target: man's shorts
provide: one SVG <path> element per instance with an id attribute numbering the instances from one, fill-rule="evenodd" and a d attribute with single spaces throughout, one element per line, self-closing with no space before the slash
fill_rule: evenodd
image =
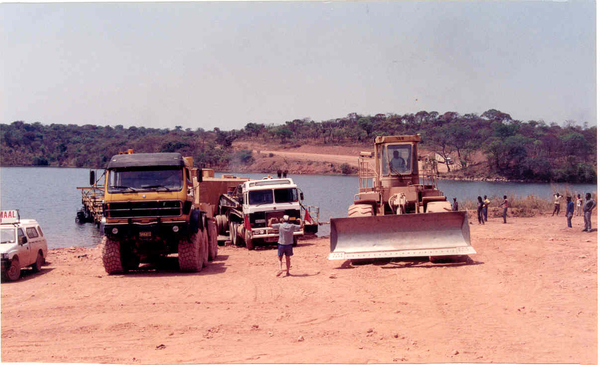
<path id="1" fill-rule="evenodd" d="M 292 245 L 284 245 L 278 244 L 278 256 L 281 257 L 285 254 L 287 256 L 293 256 L 293 250 Z"/>

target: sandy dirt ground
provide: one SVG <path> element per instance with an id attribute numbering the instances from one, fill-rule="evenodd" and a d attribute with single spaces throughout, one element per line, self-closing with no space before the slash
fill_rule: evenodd
<path id="1" fill-rule="evenodd" d="M 477 252 L 468 263 L 433 264 L 423 260 L 377 262 L 365 265 L 354 265 L 346 261 L 328 261 L 329 239 L 319 238 L 300 241 L 292 260 L 292 277 L 276 277 L 277 264 L 276 251 L 271 247 L 253 251 L 231 246 L 220 247 L 219 257 L 200 273 L 182 274 L 177 271 L 177 258 L 169 258 L 157 265 L 143 267 L 136 273 L 109 276 L 103 270 L 100 257 L 101 249 L 72 248 L 51 250 L 47 264 L 38 275 L 24 271 L 21 281 L 1 284 L 1 354 L 3 362 L 180 363 L 436 363 L 440 362 L 481 363 L 566 363 L 597 364 L 597 339 L 597 232 L 582 232 L 583 218 L 575 217 L 573 229 L 566 229 L 566 218 L 545 216 L 537 218 L 509 218 L 509 224 L 502 224 L 501 218 L 491 218 L 486 225 L 471 224 L 472 243 Z"/>

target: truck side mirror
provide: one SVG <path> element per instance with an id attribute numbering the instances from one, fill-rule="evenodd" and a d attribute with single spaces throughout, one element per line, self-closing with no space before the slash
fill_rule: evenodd
<path id="1" fill-rule="evenodd" d="M 94 185 L 96 181 L 95 176 L 95 171 L 91 170 L 90 169 L 90 173 L 89 180 L 91 186 L 93 186 Z"/>
<path id="2" fill-rule="evenodd" d="M 202 181 L 202 173 L 201 169 L 197 169 L 196 171 L 197 177 L 198 184 L 199 183 L 203 182 Z"/>
<path id="3" fill-rule="evenodd" d="M 304 200 L 304 196 L 303 192 L 300 192 L 300 200 Z"/>

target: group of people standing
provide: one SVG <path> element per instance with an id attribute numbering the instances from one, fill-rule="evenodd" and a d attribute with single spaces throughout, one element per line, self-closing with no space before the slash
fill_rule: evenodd
<path id="1" fill-rule="evenodd" d="M 596 207 L 596 202 L 592 198 L 591 193 L 587 193 L 585 196 L 585 204 L 580 194 L 577 194 L 576 205 L 572 200 L 571 196 L 567 196 L 566 199 L 567 204 L 566 207 L 567 227 L 572 229 L 572 216 L 579 216 L 583 215 L 584 221 L 584 227 L 583 231 L 588 232 L 592 231 L 591 217 L 593 209 Z M 560 214 L 560 200 L 563 196 L 558 193 L 554 194 L 554 208 L 552 216 Z"/>
<path id="2" fill-rule="evenodd" d="M 487 197 L 487 195 L 484 195 L 483 200 L 480 195 L 478 198 L 477 208 L 478 224 L 484 224 L 487 222 L 488 212 L 488 206 L 492 203 Z M 507 213 L 508 208 L 509 204 L 506 194 L 503 198 L 503 202 L 499 205 L 503 210 L 503 223 L 506 223 Z"/>

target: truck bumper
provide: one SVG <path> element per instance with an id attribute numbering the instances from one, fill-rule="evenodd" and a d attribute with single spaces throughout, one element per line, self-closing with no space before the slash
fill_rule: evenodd
<path id="1" fill-rule="evenodd" d="M 165 240 L 178 240 L 189 235 L 190 231 L 189 223 L 183 221 L 172 221 L 168 222 L 140 223 L 135 222 L 127 223 L 105 223 L 103 233 L 108 237 L 115 240 L 137 239 L 150 241 Z"/>

